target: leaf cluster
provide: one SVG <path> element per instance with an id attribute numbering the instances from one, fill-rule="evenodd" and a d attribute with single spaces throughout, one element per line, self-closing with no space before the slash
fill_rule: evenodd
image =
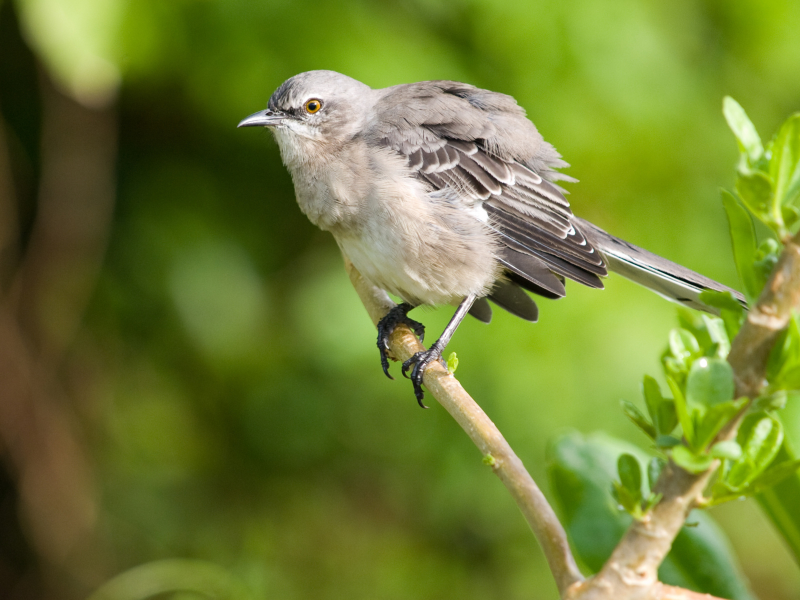
<path id="1" fill-rule="evenodd" d="M 644 376 L 643 387 L 646 415 L 630 402 L 622 401 L 623 411 L 653 442 L 656 449 L 689 472 L 699 473 L 711 468 L 715 460 L 722 461 L 707 503 L 714 504 L 760 493 L 784 479 L 794 475 L 800 464 L 784 446 L 783 426 L 775 413 L 800 395 L 800 327 L 795 316 L 770 353 L 765 389 L 759 398 L 736 398 L 732 369 L 726 358 L 745 317 L 744 309 L 731 293 L 706 291 L 700 297 L 709 306 L 715 308 L 720 316 L 701 315 L 683 308 L 679 310 L 679 327 L 672 330 L 661 361 L 670 396 L 665 396 L 655 378 Z M 736 195 L 723 190 L 722 199 L 728 218 L 736 265 L 749 301 L 757 299 L 779 257 L 785 237 L 800 228 L 797 205 L 800 200 L 800 114 L 789 118 L 766 147 L 742 108 L 732 98 L 725 98 L 723 112 L 739 144 L 740 154 L 737 170 Z M 614 493 L 621 507 L 638 519 L 651 503 L 637 493 L 637 479 L 631 461 L 622 455 L 618 465 L 619 481 L 614 483 Z M 744 410 L 748 412 L 734 440 L 719 440 L 719 433 Z M 755 219 L 769 228 L 764 241 L 757 242 Z M 775 461 L 783 447 L 782 460 Z"/>
<path id="2" fill-rule="evenodd" d="M 709 468 L 715 458 L 735 460 L 741 458 L 741 449 L 735 441 L 715 441 L 721 429 L 747 405 L 747 398 L 734 398 L 733 370 L 724 358 L 730 350 L 730 340 L 723 318 L 702 315 L 699 319 L 687 311 L 681 311 L 681 326 L 670 331 L 668 346 L 661 357 L 666 380 L 672 396 L 665 396 L 656 380 L 647 374 L 642 382 L 647 416 L 630 402 L 623 401 L 623 412 L 653 441 L 658 449 L 669 454 L 678 465 L 691 472 L 701 472 Z M 728 309 L 737 320 L 742 317 L 732 308 L 739 305 L 734 300 Z M 675 431 L 680 426 L 680 435 Z"/>
<path id="3" fill-rule="evenodd" d="M 764 223 L 782 239 L 800 228 L 800 210 L 798 206 L 800 199 L 800 114 L 796 114 L 785 121 L 774 138 L 765 148 L 757 131 L 741 106 L 730 97 L 725 97 L 723 104 L 723 113 L 736 138 L 741 153 L 737 169 L 736 191 L 739 199 L 752 215 Z"/>
<path id="4" fill-rule="evenodd" d="M 641 500 L 646 501 L 653 496 L 652 487 L 659 476 L 663 460 L 649 457 L 639 448 L 603 433 L 586 436 L 570 432 L 555 439 L 548 447 L 547 466 L 551 489 L 562 510 L 562 521 L 581 562 L 592 573 L 600 570 L 630 525 L 631 517 L 622 509 L 618 489 L 622 485 L 628 490 L 641 490 Z M 689 518 L 694 526 L 684 526 L 676 538 L 668 555 L 659 568 L 659 580 L 672 585 L 706 592 L 716 596 L 738 600 L 752 600 L 746 581 L 739 568 L 724 534 L 707 511 L 694 511 Z M 624 473 L 622 483 L 613 481 L 620 470 Z"/>

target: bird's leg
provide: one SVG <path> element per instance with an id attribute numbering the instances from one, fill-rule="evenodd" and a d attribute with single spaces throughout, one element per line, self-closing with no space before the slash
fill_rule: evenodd
<path id="1" fill-rule="evenodd" d="M 393 380 L 393 378 L 389 373 L 389 364 L 387 351 L 389 347 L 389 338 L 398 324 L 403 323 L 411 328 L 421 341 L 424 339 L 424 326 L 420 323 L 407 317 L 407 313 L 415 307 L 408 303 L 403 303 L 394 306 L 377 324 L 378 333 L 377 344 L 380 353 L 381 361 L 381 365 L 386 376 Z"/>
<path id="2" fill-rule="evenodd" d="M 405 377 L 412 364 L 414 365 L 410 377 L 413 383 L 415 395 L 421 408 L 426 408 L 422 401 L 424 396 L 421 386 L 425 369 L 430 363 L 441 359 L 442 353 L 462 321 L 477 298 L 475 294 L 468 296 L 462 301 L 440 337 L 427 351 L 418 352 L 402 364 L 402 372 Z"/>

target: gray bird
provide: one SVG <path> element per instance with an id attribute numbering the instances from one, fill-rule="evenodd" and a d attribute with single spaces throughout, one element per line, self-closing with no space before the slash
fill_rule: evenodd
<path id="1" fill-rule="evenodd" d="M 573 215 L 558 181 L 576 181 L 557 170 L 569 166 L 551 144 L 547 143 L 512 97 L 454 81 L 429 81 L 377 89 L 333 71 L 308 71 L 288 79 L 273 94 L 266 109 L 241 120 L 238 127 L 263 126 L 273 131 L 284 163 L 292 175 L 299 207 L 315 225 L 332 233 L 344 255 L 369 282 L 403 299 L 378 324 L 378 342 L 383 370 L 389 378 L 388 338 L 398 323 L 407 323 L 421 338 L 425 328 L 406 314 L 419 305 L 455 304 L 459 306 L 440 338 L 426 351 L 418 353 L 401 366 L 404 376 L 410 368 L 415 394 L 422 407 L 422 377 L 427 366 L 438 359 L 467 312 L 487 324 L 492 316 L 488 300 L 519 317 L 535 323 L 539 309 L 525 290 L 553 300 L 565 296 L 565 278 L 599 289 L 609 269 L 672 300 L 710 313 L 716 310 L 698 299 L 703 290 L 729 291 L 746 307 L 743 295 L 694 272 L 626 242 Z"/>

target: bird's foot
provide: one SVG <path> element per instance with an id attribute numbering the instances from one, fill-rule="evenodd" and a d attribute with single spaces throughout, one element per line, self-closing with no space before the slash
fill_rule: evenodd
<path id="1" fill-rule="evenodd" d="M 407 313 L 414 307 L 407 303 L 403 303 L 395 306 L 380 320 L 377 326 L 378 331 L 377 344 L 380 353 L 382 369 L 388 378 L 393 379 L 389 372 L 389 362 L 388 357 L 389 339 L 398 324 L 406 324 L 419 338 L 421 343 L 423 341 L 425 329 L 422 324 L 408 317 Z"/>
<path id="2" fill-rule="evenodd" d="M 432 363 L 442 358 L 442 350 L 437 343 L 428 350 L 417 352 L 410 358 L 404 362 L 401 369 L 404 376 L 409 377 L 406 372 L 411 369 L 410 379 L 412 380 L 415 396 L 419 404 L 423 408 L 427 408 L 423 402 L 424 395 L 421 387 L 425 370 Z M 413 369 L 410 368 L 413 364 Z"/>

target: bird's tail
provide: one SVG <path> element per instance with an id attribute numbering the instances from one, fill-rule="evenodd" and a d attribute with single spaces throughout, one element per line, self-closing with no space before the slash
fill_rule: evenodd
<path id="1" fill-rule="evenodd" d="M 719 310 L 700 301 L 699 296 L 702 291 L 709 290 L 731 293 L 746 310 L 748 304 L 742 294 L 717 282 L 641 248 L 613 236 L 589 222 L 579 218 L 573 218 L 578 227 L 588 240 L 605 258 L 609 269 L 638 284 L 651 290 L 665 298 L 683 305 L 714 314 L 719 314 Z"/>

